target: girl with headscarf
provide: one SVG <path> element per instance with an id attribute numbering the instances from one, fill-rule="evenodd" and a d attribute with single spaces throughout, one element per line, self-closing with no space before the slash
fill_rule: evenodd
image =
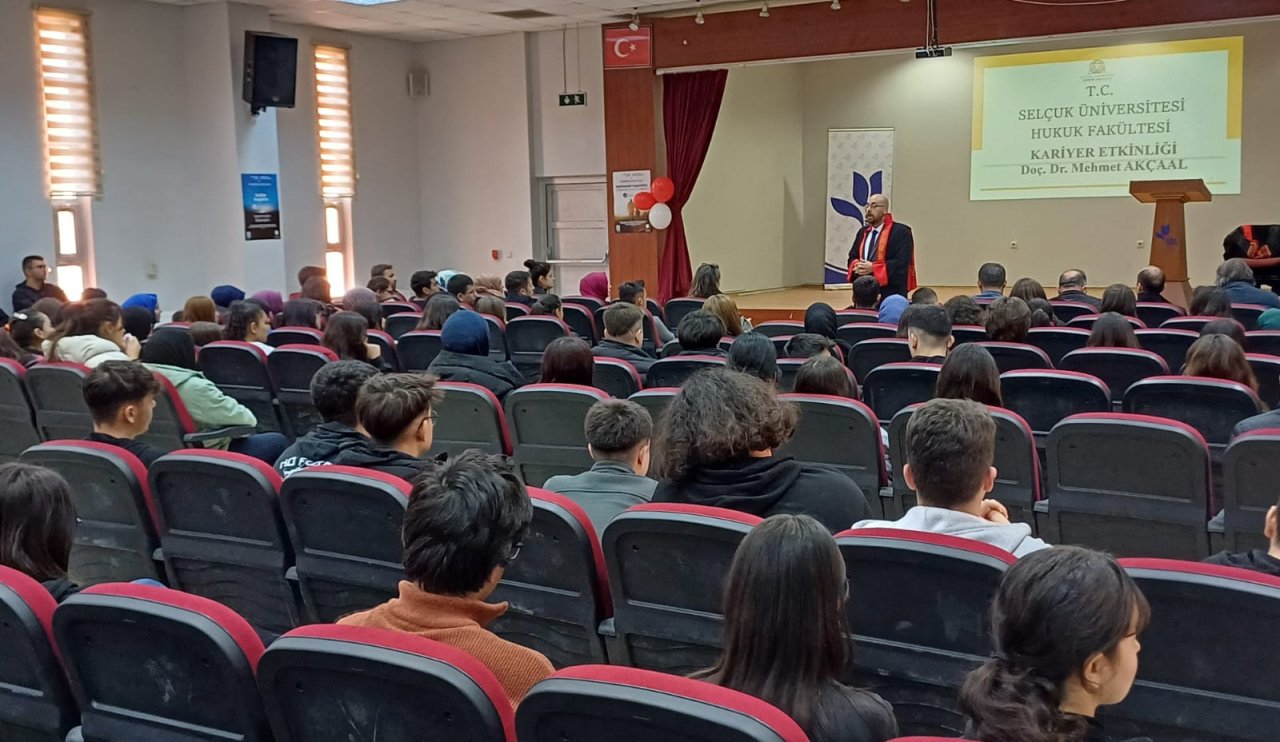
<path id="1" fill-rule="evenodd" d="M 244 291 L 232 285 L 218 285 L 210 292 L 210 297 L 218 308 L 226 310 L 235 301 L 239 301 L 244 299 L 245 295 Z"/>
<path id="2" fill-rule="evenodd" d="M 189 332 L 165 331 L 156 334 L 144 344 L 139 360 L 153 371 L 167 378 L 173 385 L 191 417 L 201 431 L 240 426 L 257 426 L 257 420 L 253 413 L 234 399 L 226 395 L 200 371 L 196 361 L 195 344 Z M 279 433 L 258 433 L 234 440 L 218 439 L 203 442 L 204 447 L 235 451 L 273 464 L 287 446 L 287 440 Z"/>
<path id="3" fill-rule="evenodd" d="M 251 298 L 261 302 L 266 306 L 266 310 L 272 320 L 279 316 L 283 311 L 284 302 L 281 292 L 272 290 L 262 290 L 253 294 Z"/>
<path id="4" fill-rule="evenodd" d="M 804 318 L 804 332 L 821 335 L 836 343 L 846 359 L 851 348 L 850 344 L 838 337 L 837 330 L 839 323 L 838 316 L 834 309 L 825 303 L 820 302 L 812 305 L 807 309 Z"/>
<path id="5" fill-rule="evenodd" d="M 907 298 L 901 295 L 895 294 L 884 298 L 881 302 L 879 309 L 879 323 L 886 324 L 897 325 L 902 314 L 906 309 L 909 304 Z"/>
<path id="6" fill-rule="evenodd" d="M 154 320 L 159 320 L 160 316 L 160 312 L 157 295 L 153 293 L 142 293 L 132 295 L 121 304 L 122 309 L 143 308 L 152 313 Z"/>
<path id="7" fill-rule="evenodd" d="M 354 311 L 357 306 L 361 304 L 378 304 L 378 299 L 376 293 L 367 287 L 354 287 L 346 292 L 343 296 L 340 308 L 344 311 Z"/>
<path id="8" fill-rule="evenodd" d="M 609 298 L 609 277 L 603 272 L 594 272 L 588 274 L 581 279 L 579 287 L 580 295 L 597 299 L 608 304 Z"/>
<path id="9" fill-rule="evenodd" d="M 122 309 L 122 318 L 125 332 L 141 341 L 146 341 L 149 337 L 156 322 L 155 312 L 144 306 L 127 306 Z"/>
<path id="10" fill-rule="evenodd" d="M 488 357 L 489 349 L 489 323 L 482 314 L 468 311 L 454 312 L 445 322 L 441 334 L 442 349 L 432 361 L 427 371 L 447 381 L 457 381 L 477 384 L 491 390 L 500 401 L 511 391 L 524 383 L 522 375 L 510 362 L 494 360 Z"/>

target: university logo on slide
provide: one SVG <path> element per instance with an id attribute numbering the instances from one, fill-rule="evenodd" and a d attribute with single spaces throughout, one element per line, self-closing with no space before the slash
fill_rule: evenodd
<path id="1" fill-rule="evenodd" d="M 616 29 L 605 29 L 604 34 L 604 69 L 637 68 L 647 68 L 652 66 L 652 27 L 645 26 L 634 32 L 628 28 Z"/>

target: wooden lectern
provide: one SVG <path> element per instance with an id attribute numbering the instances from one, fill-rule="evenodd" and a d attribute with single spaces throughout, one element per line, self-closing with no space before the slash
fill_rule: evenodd
<path id="1" fill-rule="evenodd" d="M 1212 196 L 1202 179 L 1187 180 L 1137 181 L 1130 182 L 1130 193 L 1138 202 L 1156 204 L 1154 223 L 1150 247 L 1150 264 L 1162 269 L 1166 276 L 1165 298 L 1185 309 L 1189 306 L 1191 295 L 1187 264 L 1184 204 L 1212 201 Z"/>

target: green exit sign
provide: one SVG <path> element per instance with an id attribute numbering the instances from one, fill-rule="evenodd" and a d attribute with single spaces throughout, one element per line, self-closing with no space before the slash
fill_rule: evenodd
<path id="1" fill-rule="evenodd" d="M 561 107 L 576 106 L 586 106 L 586 93 L 578 93 L 563 93 L 559 95 L 559 104 Z"/>

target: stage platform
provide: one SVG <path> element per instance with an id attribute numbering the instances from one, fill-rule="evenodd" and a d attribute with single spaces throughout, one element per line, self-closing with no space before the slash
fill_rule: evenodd
<path id="1" fill-rule="evenodd" d="M 726 292 L 733 298 L 741 313 L 755 324 L 766 321 L 789 320 L 801 321 L 808 306 L 817 302 L 824 302 L 836 309 L 844 309 L 852 304 L 851 289 L 825 290 L 822 286 L 813 285 L 772 290 L 741 292 Z M 942 302 L 958 295 L 978 293 L 973 286 L 939 286 L 935 288 Z"/>

